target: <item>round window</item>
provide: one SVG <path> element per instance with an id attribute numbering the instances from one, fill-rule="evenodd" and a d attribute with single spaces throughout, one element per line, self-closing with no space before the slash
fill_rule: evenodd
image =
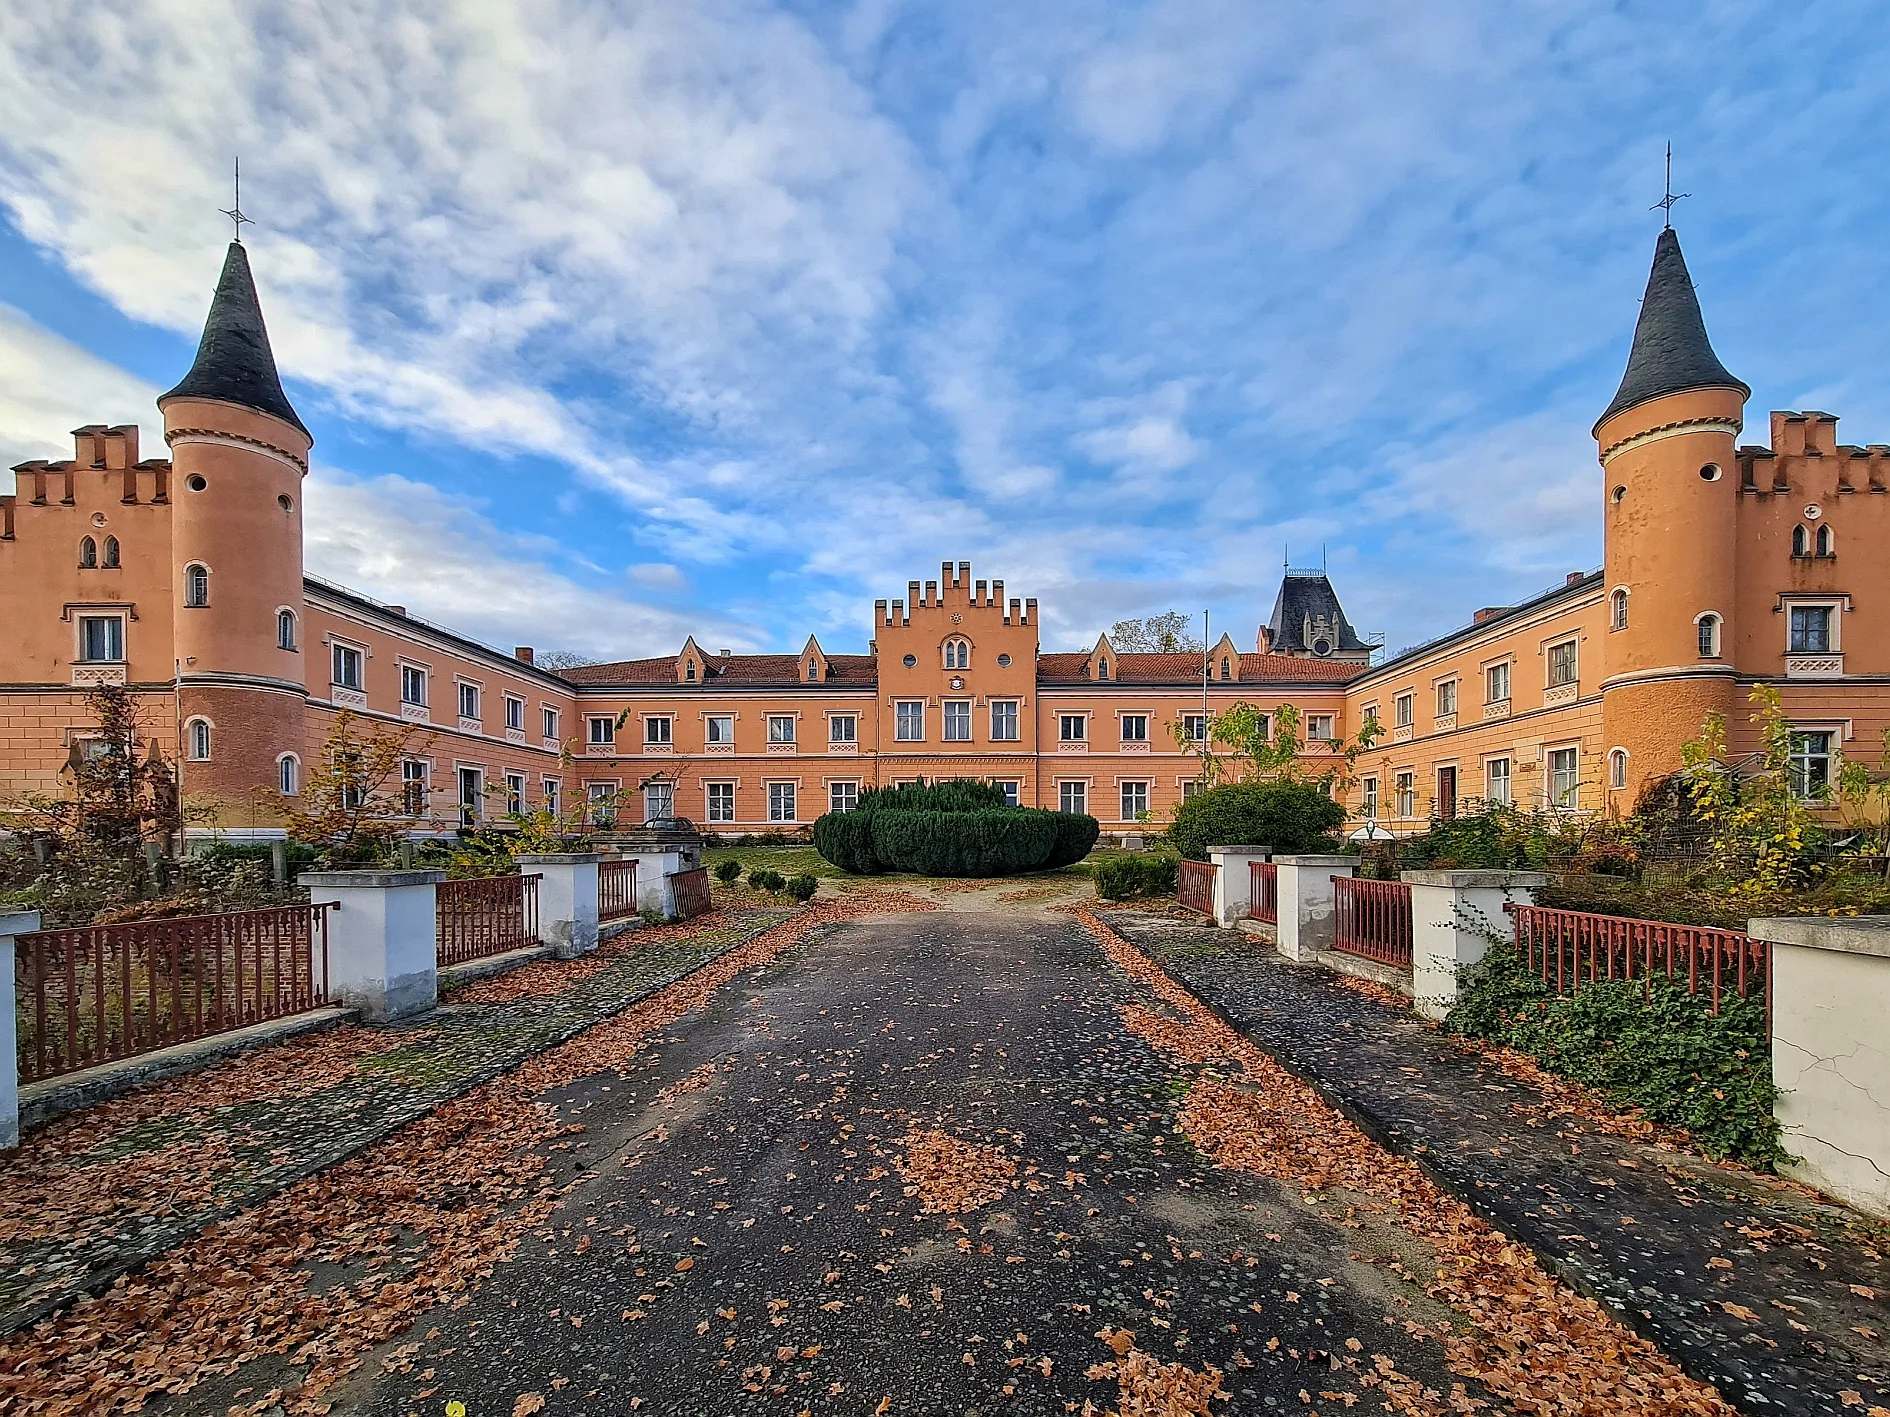
<path id="1" fill-rule="evenodd" d="M 913 668 L 916 664 L 916 656 L 912 654 L 908 654 L 903 657 L 902 663 L 906 668 Z"/>
<path id="2" fill-rule="evenodd" d="M 205 478 L 200 475 L 191 475 L 186 480 L 186 485 L 189 490 L 197 492 L 205 490 L 207 483 Z"/>
<path id="3" fill-rule="evenodd" d="M 1009 667 L 1012 661 L 1011 656 L 1007 653 L 1002 653 L 997 656 L 996 664 L 1000 667 Z"/>
<path id="4" fill-rule="evenodd" d="M 1323 638 L 1314 641 L 1311 647 L 1312 651 L 1315 655 L 1323 656 L 1331 653 L 1331 643 Z"/>
<path id="5" fill-rule="evenodd" d="M 1715 464 L 1708 463 L 1700 468 L 1699 473 L 1701 479 L 1710 482 L 1717 482 L 1721 476 L 1721 469 Z"/>
<path id="6" fill-rule="evenodd" d="M 278 496 L 277 500 L 280 508 L 286 512 L 291 510 L 293 505 L 291 497 L 286 494 Z"/>

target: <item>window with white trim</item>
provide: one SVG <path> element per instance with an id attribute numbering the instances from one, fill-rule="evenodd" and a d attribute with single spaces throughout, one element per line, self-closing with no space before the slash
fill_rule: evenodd
<path id="1" fill-rule="evenodd" d="M 299 761 L 292 753 L 280 758 L 278 764 L 278 785 L 280 793 L 285 796 L 297 796 L 299 784 Z"/>
<path id="2" fill-rule="evenodd" d="M 1571 639 L 1550 646 L 1547 651 L 1548 671 L 1548 687 L 1558 687 L 1576 683 L 1578 679 L 1577 640 Z"/>
<path id="3" fill-rule="evenodd" d="M 1507 758 L 1493 758 L 1485 764 L 1486 781 L 1485 796 L 1487 802 L 1498 805 L 1508 805 L 1512 802 L 1511 787 L 1511 761 Z"/>
<path id="4" fill-rule="evenodd" d="M 768 740 L 769 744 L 792 744 L 796 741 L 795 732 L 795 718 L 791 715 L 769 715 L 767 719 Z"/>
<path id="5" fill-rule="evenodd" d="M 1368 820 L 1374 820 L 1378 817 L 1379 801 L 1379 782 L 1376 776 L 1369 775 L 1361 778 L 1361 796 L 1360 815 Z"/>
<path id="6" fill-rule="evenodd" d="M 1410 692 L 1394 697 L 1394 727 L 1404 729 L 1412 728 L 1414 721 L 1414 706 L 1415 696 Z"/>
<path id="7" fill-rule="evenodd" d="M 98 563 L 98 551 L 97 544 L 94 538 L 88 535 L 82 538 L 79 549 L 78 568 L 83 569 L 97 568 Z"/>
<path id="8" fill-rule="evenodd" d="M 458 693 L 458 716 L 463 719 L 476 720 L 480 718 L 480 691 L 478 686 L 467 683 L 461 683 L 457 685 Z"/>
<path id="9" fill-rule="evenodd" d="M 424 707 L 427 703 L 428 674 L 426 670 L 416 666 L 402 664 L 401 669 L 401 702 L 407 705 Z"/>
<path id="10" fill-rule="evenodd" d="M 993 700 L 990 705 L 990 739 L 995 742 L 1013 742 L 1019 740 L 1019 704 L 1015 701 Z"/>
<path id="11" fill-rule="evenodd" d="M 1308 742 L 1323 741 L 1331 741 L 1335 736 L 1335 720 L 1332 714 L 1311 714 L 1306 717 L 1307 730 L 1306 737 Z M 1266 717 L 1260 719 L 1262 726 L 1262 737 L 1268 737 L 1268 727 Z"/>
<path id="12" fill-rule="evenodd" d="M 1805 730 L 1792 732 L 1788 760 L 1788 772 L 1793 794 L 1803 800 L 1821 800 L 1828 797 L 1834 774 L 1834 732 L 1827 730 Z"/>
<path id="13" fill-rule="evenodd" d="M 1149 784 L 1145 781 L 1125 781 L 1119 784 L 1121 813 L 1120 820 L 1132 822 L 1142 820 L 1149 810 Z"/>
<path id="14" fill-rule="evenodd" d="M 124 638 L 124 620 L 122 616 L 81 616 L 79 620 L 80 660 L 87 663 L 120 662 L 125 659 Z"/>
<path id="15" fill-rule="evenodd" d="M 484 817 L 484 785 L 483 770 L 478 767 L 459 767 L 458 773 L 460 825 L 469 827 L 477 825 Z"/>
<path id="16" fill-rule="evenodd" d="M 1708 611 L 1697 618 L 1697 646 L 1699 656 L 1703 658 L 1717 658 L 1720 654 L 1721 616 Z"/>
<path id="17" fill-rule="evenodd" d="M 1789 609 L 1788 652 L 1798 654 L 1821 654 L 1831 652 L 1833 607 L 1826 605 L 1791 605 Z"/>
<path id="18" fill-rule="evenodd" d="M 505 712 L 505 726 L 508 731 L 523 732 L 525 713 L 525 700 L 507 694 L 504 698 Z"/>
<path id="19" fill-rule="evenodd" d="M 1020 783 L 1016 780 L 998 780 L 995 785 L 1002 789 L 1004 793 L 1006 805 L 1014 807 L 1020 805 Z"/>
<path id="20" fill-rule="evenodd" d="M 672 818 L 674 814 L 673 782 L 650 782 L 643 787 L 645 822 Z"/>
<path id="21" fill-rule="evenodd" d="M 1065 714 L 1059 716 L 1059 742 L 1085 742 L 1087 735 L 1087 716 L 1080 714 Z"/>
<path id="22" fill-rule="evenodd" d="M 895 737 L 897 741 L 916 742 L 924 740 L 924 705 L 922 701 L 912 700 L 902 700 L 895 703 Z"/>
<path id="23" fill-rule="evenodd" d="M 361 650 L 352 646 L 336 643 L 331 646 L 331 682 L 334 686 L 358 691 L 363 688 L 364 674 L 364 656 Z"/>
<path id="24" fill-rule="evenodd" d="M 592 746 L 614 746 L 615 741 L 616 721 L 613 716 L 593 716 L 588 719 L 588 743 Z"/>
<path id="25" fill-rule="evenodd" d="M 1485 699 L 1486 704 L 1499 704 L 1507 701 L 1510 697 L 1510 664 L 1505 661 L 1487 666 L 1484 672 L 1486 693 Z"/>
<path id="26" fill-rule="evenodd" d="M 1550 782 L 1550 805 L 1559 809 L 1571 810 L 1579 807 L 1579 748 L 1571 746 L 1552 750 L 1548 753 Z"/>
<path id="27" fill-rule="evenodd" d="M 1835 556 L 1835 535 L 1833 527 L 1827 523 L 1819 526 L 1815 536 L 1816 556 L 1822 558 L 1831 558 Z"/>
<path id="28" fill-rule="evenodd" d="M 730 745 L 734 744 L 733 715 L 713 715 L 705 718 L 705 743 L 713 745 Z"/>
<path id="29" fill-rule="evenodd" d="M 543 738 L 557 740 L 560 736 L 560 715 L 558 710 L 547 707 L 541 707 L 541 725 Z"/>
<path id="30" fill-rule="evenodd" d="M 207 719 L 195 718 L 187 722 L 188 754 L 191 761 L 208 761 L 211 757 L 211 725 Z"/>
<path id="31" fill-rule="evenodd" d="M 543 778 L 542 783 L 543 804 L 546 811 L 555 817 L 561 813 L 561 781 L 555 778 Z"/>
<path id="32" fill-rule="evenodd" d="M 707 820 L 712 823 L 727 823 L 735 821 L 735 784 L 731 782 L 711 782 L 706 784 L 706 798 Z"/>
<path id="33" fill-rule="evenodd" d="M 1121 717 L 1121 741 L 1128 743 L 1148 743 L 1148 716 L 1143 714 L 1126 714 Z"/>
<path id="34" fill-rule="evenodd" d="M 849 714 L 845 715 L 834 715 L 829 718 L 829 744 L 857 744 L 857 716 Z"/>
<path id="35" fill-rule="evenodd" d="M 607 827 L 614 824 L 616 816 L 616 801 L 618 789 L 615 783 L 594 782 L 586 785 L 587 801 L 590 817 L 595 824 Z"/>
<path id="36" fill-rule="evenodd" d="M 836 813 L 847 813 L 856 810 L 858 803 L 859 783 L 848 781 L 846 782 L 834 782 L 829 785 L 829 811 Z"/>
<path id="37" fill-rule="evenodd" d="M 526 777 L 521 773 L 507 772 L 504 776 L 507 804 L 507 812 L 512 815 L 523 815 L 525 811 Z"/>
<path id="38" fill-rule="evenodd" d="M 1609 785 L 1611 790 L 1624 790 L 1627 784 L 1627 774 L 1628 752 L 1623 748 L 1616 747 L 1609 752 Z"/>
<path id="39" fill-rule="evenodd" d="M 424 761 L 406 760 L 402 762 L 402 784 L 403 802 L 406 813 L 411 816 L 423 815 L 427 812 L 429 795 L 428 776 L 428 766 Z"/>
<path id="40" fill-rule="evenodd" d="M 1397 818 L 1408 819 L 1416 816 L 1415 773 L 1410 771 L 1396 773 L 1394 780 L 1394 808 Z"/>
<path id="41" fill-rule="evenodd" d="M 1183 714 L 1181 720 L 1184 738 L 1191 743 L 1203 743 L 1207 737 L 1207 716 L 1203 714 Z"/>
<path id="42" fill-rule="evenodd" d="M 797 784 L 793 782 L 769 782 L 768 787 L 768 821 L 775 823 L 790 823 L 797 820 Z"/>
<path id="43" fill-rule="evenodd" d="M 120 554 L 120 544 L 116 536 L 107 536 L 103 543 L 101 566 L 108 569 L 117 569 L 121 567 Z"/>
<path id="44" fill-rule="evenodd" d="M 1082 815 L 1087 813 L 1087 781 L 1061 781 L 1059 785 L 1059 807 L 1062 812 Z"/>
<path id="45" fill-rule="evenodd" d="M 1450 679 L 1437 684 L 1436 689 L 1437 706 L 1436 711 L 1438 717 L 1451 717 L 1457 713 L 1458 680 Z"/>
<path id="46" fill-rule="evenodd" d="M 644 740 L 648 746 L 672 746 L 672 720 L 668 717 L 649 717 L 644 720 L 645 735 Z"/>
<path id="47" fill-rule="evenodd" d="M 209 603 L 209 573 L 207 567 L 199 563 L 194 563 L 186 567 L 184 582 L 184 606 L 192 608 L 200 608 L 207 607 Z"/>
<path id="48" fill-rule="evenodd" d="M 284 608 L 277 614 L 278 647 L 283 650 L 293 652 L 297 647 L 297 630 L 296 617 L 293 611 Z"/>
<path id="49" fill-rule="evenodd" d="M 1626 588 L 1617 588 L 1610 595 L 1610 630 L 1615 631 L 1625 630 L 1628 625 L 1629 593 Z"/>
<path id="50" fill-rule="evenodd" d="M 944 742 L 971 742 L 972 704 L 965 700 L 946 700 L 943 706 L 943 730 Z"/>
<path id="51" fill-rule="evenodd" d="M 955 637 L 944 644 L 944 667 L 948 670 L 964 670 L 969 667 L 970 651 L 969 641 Z"/>

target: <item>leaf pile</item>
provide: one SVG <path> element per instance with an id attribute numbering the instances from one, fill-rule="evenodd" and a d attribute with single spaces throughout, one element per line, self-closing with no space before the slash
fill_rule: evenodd
<path id="1" fill-rule="evenodd" d="M 1210 1417 L 1210 1401 L 1231 1397 L 1221 1386 L 1222 1371 L 1210 1364 L 1198 1373 L 1179 1363 L 1165 1363 L 1134 1346 L 1132 1332 L 1106 1328 L 1099 1336 L 1119 1355 L 1113 1361 L 1091 1365 L 1085 1375 L 1092 1380 L 1116 1379 L 1119 1389 L 1119 1407 L 1109 1409 L 1106 1417 Z M 1095 1417 L 1097 1410 L 1092 1403 L 1084 1403 L 1084 1417 Z"/>
<path id="2" fill-rule="evenodd" d="M 558 1189 L 545 1173 L 545 1145 L 569 1129 L 540 1098 L 547 1090 L 630 1063 L 648 1035 L 703 1006 L 717 989 L 834 920 L 937 907 L 892 890 L 821 902 L 609 1020 L 436 1110 L 351 1160 L 221 1224 L 59 1315 L 0 1343 L 0 1409 L 58 1415 L 138 1410 L 160 1394 L 179 1395 L 268 1353 L 307 1371 L 298 1386 L 266 1392 L 235 1412 L 323 1413 L 325 1393 L 430 1308 L 461 1304 L 558 1205 Z M 313 1286 L 317 1266 L 341 1274 L 318 1292 Z"/>
<path id="3" fill-rule="evenodd" d="M 904 1195 L 919 1198 L 924 1213 L 965 1213 L 1006 1195 L 1017 1172 L 1016 1160 L 998 1147 L 961 1140 L 937 1129 L 912 1132 L 902 1141 L 906 1149 L 895 1164 L 906 1183 Z"/>
<path id="4" fill-rule="evenodd" d="M 1438 1273 L 1426 1290 L 1472 1321 L 1469 1329 L 1442 1335 L 1449 1365 L 1518 1408 L 1545 1417 L 1551 1414 L 1659 1414 L 1669 1417 L 1733 1417 L 1734 1411 L 1712 1387 L 1688 1377 L 1652 1344 L 1623 1328 L 1591 1301 L 1574 1294 L 1544 1272 L 1528 1249 L 1511 1242 L 1429 1181 L 1413 1163 L 1382 1150 L 1318 1095 L 1169 978 L 1158 966 L 1088 911 L 1077 913 L 1113 963 L 1175 1010 L 1189 1031 L 1205 1039 L 1174 1055 L 1192 1061 L 1208 1049 L 1239 1062 L 1241 1071 L 1231 1082 L 1204 1077 L 1193 1086 L 1181 1108 L 1176 1127 L 1217 1162 L 1315 1191 L 1341 1186 L 1362 1212 L 1375 1212 L 1428 1244 L 1440 1258 Z M 1158 1049 L 1173 1042 L 1171 1028 L 1142 1033 Z M 1140 1033 L 1145 1017 L 1124 1010 L 1124 1023 Z"/>

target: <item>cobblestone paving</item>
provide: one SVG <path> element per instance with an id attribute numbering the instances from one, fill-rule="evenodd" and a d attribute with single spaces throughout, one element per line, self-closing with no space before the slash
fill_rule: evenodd
<path id="1" fill-rule="evenodd" d="M 1880 1241 L 1852 1212 L 1817 1203 L 1802 1189 L 1753 1172 L 1598 1131 L 1559 1111 L 1540 1093 L 1406 1013 L 1388 1008 L 1315 968 L 1294 966 L 1249 937 L 1129 911 L 1111 911 L 1104 918 L 1287 1068 L 1314 1083 L 1381 1143 L 1420 1162 L 1440 1183 L 1702 1379 L 1750 1412 L 1820 1414 L 1890 1406 L 1890 1271 Z"/>
<path id="2" fill-rule="evenodd" d="M 0 1334 L 10 1333 L 191 1237 L 213 1222 L 359 1151 L 437 1106 L 597 1023 L 788 917 L 793 911 L 775 908 L 726 910 L 696 926 L 625 935 L 582 961 L 533 964 L 532 993 L 504 989 L 505 978 L 468 985 L 431 1014 L 389 1030 L 345 1026 L 152 1086 L 38 1129 L 0 1164 Z M 522 995 L 492 1003 L 454 1002 L 484 992 Z"/>

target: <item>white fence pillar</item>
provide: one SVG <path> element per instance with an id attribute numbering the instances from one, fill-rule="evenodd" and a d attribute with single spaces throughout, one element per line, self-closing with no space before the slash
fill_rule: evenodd
<path id="1" fill-rule="evenodd" d="M 522 871 L 539 873 L 538 924 L 540 942 L 553 947 L 558 957 L 571 959 L 595 949 L 598 943 L 598 865 L 602 856 L 588 853 L 521 854 L 515 858 Z"/>
<path id="2" fill-rule="evenodd" d="M 437 885 L 447 877 L 439 870 L 353 870 L 303 873 L 298 882 L 310 891 L 311 904 L 333 904 L 327 915 L 328 946 L 329 1000 L 359 1010 L 365 1022 L 383 1023 L 433 1008 L 437 1001 Z"/>
<path id="3" fill-rule="evenodd" d="M 1360 860 L 1356 856 L 1329 854 L 1289 854 L 1273 857 L 1277 870 L 1278 900 L 1278 949 L 1283 956 L 1300 962 L 1333 948 L 1335 933 L 1335 892 L 1332 882 L 1335 877 L 1352 877 Z"/>
<path id="4" fill-rule="evenodd" d="M 1513 937 L 1513 927 L 1503 909 L 1504 903 L 1533 904 L 1535 890 L 1548 882 L 1544 873 L 1497 870 L 1412 870 L 1400 872 L 1402 881 L 1411 887 L 1412 923 L 1412 994 L 1414 1010 L 1425 1017 L 1440 1021 L 1457 1000 L 1460 969 L 1480 961 L 1493 943 Z"/>
<path id="5" fill-rule="evenodd" d="M 1756 919 L 1749 922 L 1748 934 L 1771 943 L 1772 1075 L 1779 1092 L 1773 1111 L 1784 1129 L 1784 1149 L 1802 1159 L 1779 1169 L 1865 1211 L 1890 1217 L 1890 1040 L 1883 1023 L 1890 1014 L 1890 915 L 1833 919 Z"/>
<path id="6" fill-rule="evenodd" d="M 1271 854 L 1270 848 L 1238 845 L 1221 845 L 1207 847 L 1209 860 L 1218 868 L 1214 885 L 1214 917 L 1218 925 L 1228 927 L 1250 915 L 1251 899 L 1251 883 L 1250 862 L 1267 860 Z"/>
<path id="7" fill-rule="evenodd" d="M 19 1145 L 18 1048 L 16 1010 L 16 936 L 39 930 L 41 918 L 38 912 L 0 912 L 0 1151 Z"/>
<path id="8" fill-rule="evenodd" d="M 636 902 L 639 912 L 654 912 L 665 920 L 674 918 L 677 913 L 673 882 L 667 878 L 695 864 L 685 860 L 686 853 L 679 847 L 630 845 L 620 849 L 620 859 L 636 859 Z"/>

